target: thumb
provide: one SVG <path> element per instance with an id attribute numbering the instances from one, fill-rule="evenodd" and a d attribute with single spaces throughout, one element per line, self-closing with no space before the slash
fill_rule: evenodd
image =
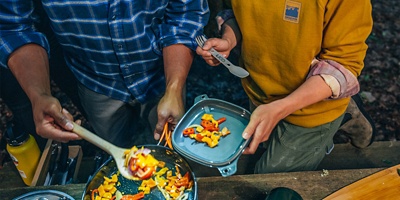
<path id="1" fill-rule="evenodd" d="M 73 123 L 71 122 L 72 118 L 72 116 L 66 109 L 62 108 L 61 112 L 55 112 L 53 116 L 57 124 L 64 128 L 65 129 L 69 131 L 71 131 L 73 128 Z"/>
<path id="2" fill-rule="evenodd" d="M 155 140 L 159 140 L 163 131 L 164 127 L 164 126 L 166 122 L 164 119 L 164 121 L 162 120 L 158 120 L 158 121 L 155 128 L 154 134 L 154 138 Z"/>
<path id="3" fill-rule="evenodd" d="M 247 139 L 251 138 L 254 133 L 256 129 L 256 125 L 252 123 L 251 124 L 251 120 L 250 122 L 244 130 L 242 134 L 242 137 L 247 140 Z"/>

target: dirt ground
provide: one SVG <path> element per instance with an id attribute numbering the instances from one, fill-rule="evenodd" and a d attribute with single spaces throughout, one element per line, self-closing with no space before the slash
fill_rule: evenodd
<path id="1" fill-rule="evenodd" d="M 377 133 L 375 140 L 377 141 L 400 140 L 400 79 L 400 20 L 398 16 L 400 12 L 400 2 L 396 0 L 372 0 L 374 25 L 372 32 L 367 41 L 369 47 L 365 61 L 365 67 L 359 79 L 361 87 L 361 94 L 365 104 L 365 108 L 375 122 Z M 187 85 L 188 90 L 187 97 L 187 108 L 193 105 L 195 97 L 202 94 L 206 94 L 211 98 L 217 98 L 231 102 L 243 107 L 247 108 L 248 100 L 240 85 L 240 80 L 229 73 L 225 68 L 221 66 L 213 68 L 204 63 L 201 58 L 197 58 L 189 74 Z M 74 116 L 83 120 L 87 123 L 78 108 L 73 102 L 76 97 L 67 95 L 53 82 L 53 93 Z M 9 119 L 12 114 L 0 98 L 0 137 L 3 141 L 2 135 L 5 127 L 5 122 Z M 344 143 L 349 141 L 339 132 L 335 138 L 335 143 Z"/>

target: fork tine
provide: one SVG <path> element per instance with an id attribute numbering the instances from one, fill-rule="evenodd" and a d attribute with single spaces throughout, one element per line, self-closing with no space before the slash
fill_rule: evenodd
<path id="1" fill-rule="evenodd" d="M 204 45 L 204 43 L 201 36 L 196 36 L 195 41 L 196 39 L 197 44 L 201 47 L 205 46 Z"/>
<path id="2" fill-rule="evenodd" d="M 202 41 L 203 47 L 205 43 L 207 39 L 206 39 L 204 35 L 202 35 L 201 34 L 200 39 Z"/>
<path id="3" fill-rule="evenodd" d="M 201 38 L 204 44 L 207 40 L 208 39 L 204 36 L 206 35 L 201 35 Z"/>

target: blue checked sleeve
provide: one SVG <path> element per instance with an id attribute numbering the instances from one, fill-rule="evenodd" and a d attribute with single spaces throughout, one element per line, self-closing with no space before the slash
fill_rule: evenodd
<path id="1" fill-rule="evenodd" d="M 32 14 L 34 9 L 32 1 L 18 0 L 9 0 L 7 1 L 0 1 L 0 66 L 7 67 L 8 57 L 9 59 L 10 54 L 20 47 L 26 44 L 33 43 L 37 44 L 45 48 L 48 54 L 50 49 L 48 42 L 44 34 L 35 31 L 34 22 L 34 18 Z"/>
<path id="2" fill-rule="evenodd" d="M 204 26 L 208 23 L 209 17 L 209 9 L 208 5 L 207 0 L 191 0 L 187 1 L 181 0 L 173 0 L 175 1 L 170 1 L 164 17 L 164 20 L 157 28 L 159 39 L 158 43 L 160 49 L 167 46 L 174 44 L 183 44 L 187 46 L 193 50 L 198 46 L 194 41 L 194 37 L 202 33 Z"/>

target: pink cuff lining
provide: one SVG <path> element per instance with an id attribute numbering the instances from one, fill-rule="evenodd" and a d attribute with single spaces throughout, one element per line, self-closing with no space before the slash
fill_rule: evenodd
<path id="1" fill-rule="evenodd" d="M 307 79 L 312 76 L 322 74 L 330 75 L 334 77 L 339 82 L 340 88 L 340 92 L 338 96 L 334 98 L 330 96 L 330 99 L 336 99 L 348 97 L 354 95 L 358 93 L 360 89 L 358 80 L 357 79 L 350 71 L 345 68 L 340 64 L 334 61 L 330 60 L 318 60 L 314 59 L 311 65 L 311 68 L 309 73 L 307 77 Z"/>

